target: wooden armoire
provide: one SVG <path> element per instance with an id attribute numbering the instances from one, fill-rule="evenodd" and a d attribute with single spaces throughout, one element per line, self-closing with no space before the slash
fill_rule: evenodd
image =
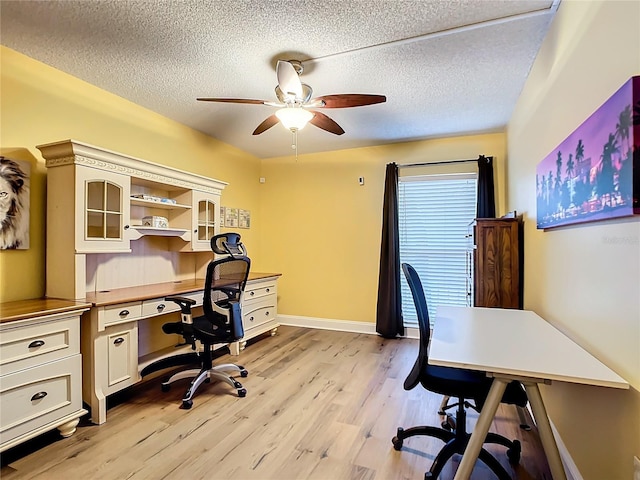
<path id="1" fill-rule="evenodd" d="M 473 261 L 474 307 L 523 308 L 523 225 L 522 218 L 516 218 L 515 214 L 508 218 L 479 218 L 475 220 L 473 227 L 474 246 L 473 251 Z"/>

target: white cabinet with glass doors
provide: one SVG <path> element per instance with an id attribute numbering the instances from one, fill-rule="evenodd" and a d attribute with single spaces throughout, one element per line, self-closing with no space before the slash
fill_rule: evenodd
<path id="1" fill-rule="evenodd" d="M 147 236 L 173 237 L 166 244 L 167 250 L 175 252 L 210 251 L 209 239 L 219 231 L 219 210 L 221 193 L 227 184 L 218 180 L 146 161 L 73 140 L 66 140 L 37 146 L 46 160 L 47 174 L 47 295 L 62 298 L 83 298 L 87 288 L 87 279 L 97 271 L 87 272 L 86 254 L 116 254 L 133 251 L 131 243 Z M 104 274 L 103 264 L 110 262 L 108 256 L 98 258 L 97 267 Z M 76 274 L 72 277 L 67 274 L 70 269 Z"/>

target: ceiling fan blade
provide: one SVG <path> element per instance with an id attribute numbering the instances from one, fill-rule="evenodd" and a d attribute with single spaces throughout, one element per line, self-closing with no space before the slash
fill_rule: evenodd
<path id="1" fill-rule="evenodd" d="M 303 98 L 303 88 L 299 77 L 293 66 L 290 62 L 278 60 L 276 67 L 277 78 L 279 87 L 283 93 L 293 95 L 299 98 Z"/>
<path id="2" fill-rule="evenodd" d="M 333 120 L 326 115 L 320 112 L 314 111 L 313 110 L 314 116 L 309 122 L 317 127 L 329 132 L 337 135 L 341 135 L 346 132 Z"/>
<path id="3" fill-rule="evenodd" d="M 386 101 L 386 96 L 382 95 L 358 94 L 338 94 L 334 95 L 327 95 L 318 97 L 311 100 L 313 102 L 319 100 L 324 102 L 324 108 L 343 108 L 363 106 L 387 102 Z"/>
<path id="4" fill-rule="evenodd" d="M 267 104 L 269 101 L 262 100 L 248 99 L 226 98 L 197 98 L 198 101 L 216 102 L 229 103 L 254 104 Z"/>
<path id="5" fill-rule="evenodd" d="M 253 135 L 259 135 L 273 126 L 278 123 L 278 119 L 275 114 L 274 114 L 265 119 L 258 127 L 254 130 Z"/>

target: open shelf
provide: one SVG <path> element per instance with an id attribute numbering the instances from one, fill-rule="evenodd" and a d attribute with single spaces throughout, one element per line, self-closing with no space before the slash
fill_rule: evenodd
<path id="1" fill-rule="evenodd" d="M 129 236 L 131 240 L 136 240 L 144 236 L 179 237 L 186 241 L 189 241 L 191 237 L 191 232 L 185 229 L 169 228 L 160 228 L 148 226 L 136 225 L 132 225 L 129 230 Z"/>
<path id="2" fill-rule="evenodd" d="M 184 210 L 193 208 L 190 205 L 166 203 L 157 201 L 147 200 L 131 197 L 130 200 L 131 205 L 160 209 L 171 210 L 180 209 Z"/>

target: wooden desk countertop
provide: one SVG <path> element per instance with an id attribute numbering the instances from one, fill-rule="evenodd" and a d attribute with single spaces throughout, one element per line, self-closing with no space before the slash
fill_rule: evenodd
<path id="1" fill-rule="evenodd" d="M 204 279 L 191 279 L 187 280 L 115 289 L 107 291 L 87 293 L 86 298 L 82 300 L 68 300 L 52 298 L 40 298 L 0 303 L 0 323 L 10 322 L 38 316 L 44 316 L 78 310 L 85 310 L 95 306 L 101 306 L 145 300 L 173 295 L 180 295 L 204 289 Z M 252 281 L 282 276 L 280 273 L 269 273 L 249 272 L 248 281 Z"/>
<path id="2" fill-rule="evenodd" d="M 93 306 L 97 307 L 151 299 L 174 295 L 179 295 L 198 291 L 203 289 L 205 280 L 203 278 L 178 281 L 115 289 L 104 291 L 87 293 L 85 300 Z M 249 272 L 248 281 L 257 280 L 280 276 L 280 273 L 269 273 Z"/>
<path id="3" fill-rule="evenodd" d="M 78 301 L 48 298 L 32 299 L 0 303 L 0 323 L 10 322 L 39 316 L 43 316 L 68 312 L 76 310 L 86 310 L 91 308 L 92 304 L 84 301 Z"/>

